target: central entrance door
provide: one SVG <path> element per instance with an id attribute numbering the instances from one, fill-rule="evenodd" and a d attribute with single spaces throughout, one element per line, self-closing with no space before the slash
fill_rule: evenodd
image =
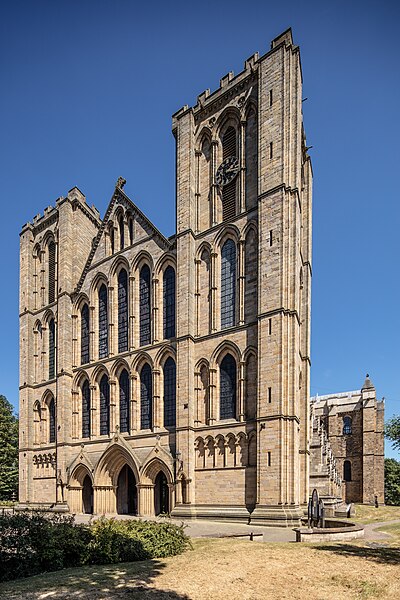
<path id="1" fill-rule="evenodd" d="M 89 476 L 90 475 L 86 475 L 83 482 L 82 490 L 82 494 L 83 512 L 86 514 L 93 514 L 93 488 L 91 480 Z"/>
<path id="2" fill-rule="evenodd" d="M 126 464 L 121 470 L 118 477 L 117 488 L 117 510 L 118 514 L 126 514 L 137 515 L 137 495 L 136 480 L 132 469 Z"/>
<path id="3" fill-rule="evenodd" d="M 157 476 L 155 480 L 154 496 L 155 504 L 155 515 L 162 513 L 169 513 L 169 490 L 167 480 L 165 475 L 161 470 Z"/>

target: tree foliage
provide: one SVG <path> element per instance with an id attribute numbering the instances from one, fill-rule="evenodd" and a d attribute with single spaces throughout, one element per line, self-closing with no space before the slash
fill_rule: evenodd
<path id="1" fill-rule="evenodd" d="M 394 416 L 386 422 L 385 427 L 385 435 L 392 443 L 395 448 L 400 450 L 400 416 Z"/>
<path id="2" fill-rule="evenodd" d="M 13 407 L 4 395 L 0 395 L 0 500 L 10 500 L 17 496 L 18 486 L 18 419 L 13 413 Z"/>
<path id="3" fill-rule="evenodd" d="M 385 459 L 385 466 L 384 470 L 385 476 L 385 503 L 389 505 L 393 505 L 400 506 L 400 462 L 391 458 L 387 458 L 389 459 Z"/>

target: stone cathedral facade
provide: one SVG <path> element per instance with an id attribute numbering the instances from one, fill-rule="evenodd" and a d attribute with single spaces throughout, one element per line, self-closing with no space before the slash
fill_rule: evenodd
<path id="1" fill-rule="evenodd" d="M 214 93 L 207 90 L 199 95 L 195 107 L 185 106 L 173 115 L 172 129 L 176 140 L 176 234 L 166 239 L 124 192 L 124 180 L 120 178 L 103 219 L 77 187 L 22 228 L 20 282 L 20 506 L 45 506 L 79 513 L 152 515 L 167 512 L 183 518 L 204 517 L 286 525 L 298 523 L 309 494 L 309 410 L 312 169 L 306 146 L 302 115 L 302 79 L 299 50 L 289 30 L 273 40 L 269 53 L 250 56 L 240 74 L 227 73 Z"/>

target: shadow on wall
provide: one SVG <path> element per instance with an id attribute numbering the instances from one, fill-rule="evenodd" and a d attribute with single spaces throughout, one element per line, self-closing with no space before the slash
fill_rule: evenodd
<path id="1" fill-rule="evenodd" d="M 10 600 L 38 600 L 45 596 L 54 600 L 69 600 L 72 596 L 89 600 L 95 600 L 106 597 L 116 600 L 128 598 L 132 599 L 177 600 L 190 600 L 190 596 L 179 594 L 173 591 L 156 589 L 156 587 L 149 587 L 167 564 L 159 560 L 155 559 L 130 563 L 121 563 L 113 565 L 96 565 L 81 567 L 40 575 L 30 578 L 0 584 L 0 598 L 6 598 Z"/>
<path id="2" fill-rule="evenodd" d="M 394 548 L 382 545 L 382 546 L 367 547 L 345 544 L 341 544 L 339 545 L 330 545 L 325 546 L 321 545 L 315 546 L 316 550 L 329 552 L 338 554 L 341 556 L 353 556 L 362 558 L 383 564 L 400 565 L 400 548 Z"/>

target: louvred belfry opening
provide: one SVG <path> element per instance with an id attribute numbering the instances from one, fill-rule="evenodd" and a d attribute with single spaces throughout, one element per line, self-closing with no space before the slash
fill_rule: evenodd
<path id="1" fill-rule="evenodd" d="M 222 191 L 222 203 L 223 221 L 230 221 L 236 216 L 236 200 L 237 178 L 225 185 Z M 236 130 L 232 127 L 228 127 L 222 138 L 223 154 L 223 160 L 224 160 L 230 157 L 237 157 Z"/>

